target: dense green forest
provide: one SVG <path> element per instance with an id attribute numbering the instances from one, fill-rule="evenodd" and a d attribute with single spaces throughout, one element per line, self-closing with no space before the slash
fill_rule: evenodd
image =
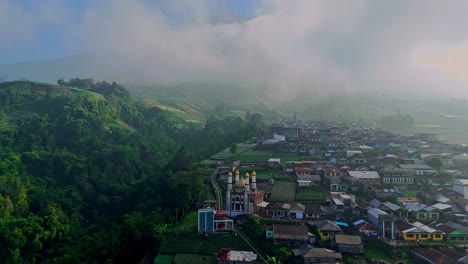
<path id="1" fill-rule="evenodd" d="M 184 213 L 194 208 L 195 203 L 204 199 L 206 194 L 201 171 L 196 162 L 232 144 L 262 133 L 262 116 L 255 114 L 242 118 L 209 119 L 203 128 L 175 128 L 164 111 L 146 105 L 130 96 L 127 89 L 116 83 L 96 82 L 90 79 L 73 79 L 69 81 L 59 80 L 58 85 L 53 85 L 22 81 L 0 83 L 0 257 L 4 263 L 135 263 L 140 261 L 146 253 L 159 247 L 158 227 L 175 224 Z"/>

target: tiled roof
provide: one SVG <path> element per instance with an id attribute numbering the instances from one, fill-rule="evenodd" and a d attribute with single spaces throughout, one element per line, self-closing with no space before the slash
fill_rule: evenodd
<path id="1" fill-rule="evenodd" d="M 275 239 L 279 239 L 298 240 L 307 240 L 308 238 L 308 230 L 307 226 L 303 225 L 273 225 L 273 235 Z"/>
<path id="2" fill-rule="evenodd" d="M 329 258 L 342 259 L 342 254 L 338 252 L 329 249 L 323 248 L 311 248 L 304 256 L 304 258 Z"/>
<path id="3" fill-rule="evenodd" d="M 347 244 L 358 245 L 362 244 L 362 241 L 360 236 L 348 235 L 336 235 L 335 238 L 336 243 L 339 244 Z"/>

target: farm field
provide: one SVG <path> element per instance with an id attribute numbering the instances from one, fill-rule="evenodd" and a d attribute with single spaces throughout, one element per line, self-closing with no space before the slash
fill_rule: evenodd
<path id="1" fill-rule="evenodd" d="M 238 250 L 251 250 L 249 246 L 242 240 L 242 238 L 231 235 L 213 235 L 206 237 L 196 234 L 186 234 L 177 236 L 173 235 L 168 237 L 165 244 L 161 249 L 160 252 L 164 254 L 172 254 L 185 253 L 198 254 L 196 253 L 211 254 L 218 253 L 221 248 L 234 248 Z"/>
<path id="2" fill-rule="evenodd" d="M 176 254 L 173 260 L 173 264 L 184 264 L 189 263 L 194 264 L 198 264 L 215 263 L 216 259 L 214 255 L 193 254 L 178 253 L 180 254 Z"/>
<path id="3" fill-rule="evenodd" d="M 297 188 L 295 201 L 296 200 L 297 202 L 304 201 L 322 201 L 326 200 L 326 197 L 324 193 L 320 188 L 303 187 L 301 188 Z"/>
<path id="4" fill-rule="evenodd" d="M 270 199 L 270 201 L 275 202 L 293 202 L 295 199 L 296 184 L 295 182 L 285 181 L 276 181 L 272 189 L 272 195 Z"/>

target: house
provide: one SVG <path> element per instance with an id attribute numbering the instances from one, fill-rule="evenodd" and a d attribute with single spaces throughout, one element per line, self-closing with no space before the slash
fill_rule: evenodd
<path id="1" fill-rule="evenodd" d="M 224 248 L 222 249 L 221 249 L 217 256 L 217 263 L 220 264 L 246 264 L 255 262 L 257 259 L 257 254 L 254 253 L 250 251 L 238 251 L 228 248 Z"/>
<path id="2" fill-rule="evenodd" d="M 305 202 L 303 203 L 305 206 L 305 218 L 308 219 L 328 219 L 332 217 L 332 214 L 328 214 L 323 210 L 321 205 L 320 202 Z"/>
<path id="3" fill-rule="evenodd" d="M 315 186 L 319 186 L 321 182 L 321 176 L 319 175 L 298 175 L 297 178 L 297 186 L 300 187 L 306 187 Z"/>
<path id="4" fill-rule="evenodd" d="M 345 216 L 343 215 L 351 216 L 352 212 L 352 200 L 351 196 L 343 192 L 330 192 L 330 206 L 335 213 L 335 218 L 339 219 L 343 217 Z"/>
<path id="5" fill-rule="evenodd" d="M 300 203 L 293 203 L 290 208 L 289 211 L 289 217 L 290 217 L 294 219 L 304 219 L 305 207 L 306 206 Z"/>
<path id="6" fill-rule="evenodd" d="M 346 158 L 348 158 L 348 159 L 355 155 L 362 155 L 362 151 L 358 150 L 349 150 L 347 151 L 346 152 Z"/>
<path id="7" fill-rule="evenodd" d="M 325 176 L 324 178 L 324 182 L 327 189 L 331 191 L 347 191 L 349 188 L 349 184 L 346 182 L 344 182 L 342 177 L 338 176 Z"/>
<path id="8" fill-rule="evenodd" d="M 390 202 L 384 202 L 383 204 L 382 202 L 380 209 L 385 212 L 392 215 L 400 216 L 401 207 Z"/>
<path id="9" fill-rule="evenodd" d="M 331 220 L 319 220 L 317 221 L 308 221 L 307 224 L 308 225 L 315 228 L 317 231 L 321 240 L 324 241 L 333 240 L 334 236 L 343 232 L 341 228 Z"/>
<path id="10" fill-rule="evenodd" d="M 226 211 L 217 211 L 212 208 L 208 207 L 209 208 L 202 208 L 198 210 L 198 222 L 197 226 L 198 228 L 198 232 L 204 234 L 208 233 L 233 231 L 233 220 L 227 217 Z"/>
<path id="11" fill-rule="evenodd" d="M 279 158 L 270 158 L 268 161 L 269 166 L 271 167 L 275 167 L 280 165 L 281 159 Z"/>
<path id="12" fill-rule="evenodd" d="M 362 219 L 359 220 L 354 222 L 353 223 L 354 229 L 358 231 L 361 235 L 365 237 L 378 236 L 378 229 Z"/>
<path id="13" fill-rule="evenodd" d="M 453 182 L 453 191 L 454 191 L 463 196 L 465 200 L 468 200 L 468 179 L 458 179 Z"/>
<path id="14" fill-rule="evenodd" d="M 291 207 L 291 204 L 287 203 L 277 202 L 270 202 L 266 207 L 266 213 L 267 217 L 275 218 L 279 218 L 288 217 L 289 215 L 289 211 Z"/>
<path id="15" fill-rule="evenodd" d="M 399 236 L 403 239 L 409 241 L 421 241 L 425 240 L 442 241 L 443 239 L 443 232 L 439 230 L 430 227 L 419 222 L 415 222 L 412 224 L 399 218 L 396 223 L 397 228 Z"/>
<path id="16" fill-rule="evenodd" d="M 299 176 L 308 176 L 312 175 L 315 171 L 315 169 L 310 167 L 296 167 L 295 170 L 297 178 Z"/>
<path id="17" fill-rule="evenodd" d="M 435 207 L 424 205 L 426 204 L 413 203 L 409 203 L 404 205 L 410 216 L 414 219 L 414 218 L 418 220 L 425 220 L 429 219 L 436 220 L 440 218 L 439 211 L 437 211 Z"/>
<path id="18" fill-rule="evenodd" d="M 412 170 L 399 168 L 395 166 L 385 166 L 384 168 L 379 171 L 382 179 L 382 183 L 387 184 L 402 184 L 406 185 L 415 183 L 414 182 L 414 177 L 413 173 L 414 173 Z"/>
<path id="19" fill-rule="evenodd" d="M 460 264 L 464 262 L 459 261 L 451 257 L 455 255 L 446 255 L 442 253 L 438 250 L 430 248 L 417 248 L 412 250 L 415 257 L 418 261 L 422 263 L 435 264 Z"/>
<path id="20" fill-rule="evenodd" d="M 376 182 L 380 182 L 380 178 L 381 180 L 379 173 L 376 171 L 348 171 L 348 175 L 352 180 L 353 183 L 357 181 L 357 182 L 361 182 L 361 183 L 366 180 L 371 180 Z"/>
<path id="21" fill-rule="evenodd" d="M 309 239 L 308 230 L 307 226 L 303 225 L 273 225 L 273 229 L 272 227 L 273 233 L 273 239 L 274 243 L 284 243 L 284 242 L 288 243 L 292 242 L 299 243 L 303 244 L 308 243 Z"/>
<path id="22" fill-rule="evenodd" d="M 449 242 L 466 243 L 468 242 L 468 227 L 450 221 L 450 222 L 445 223 L 445 225 L 455 229 L 448 237 L 448 240 Z"/>
<path id="23" fill-rule="evenodd" d="M 395 220 L 396 220 L 395 216 L 387 214 L 387 213 L 377 208 L 372 208 L 367 211 L 367 217 L 369 222 L 374 226 L 378 228 L 380 236 L 384 238 L 389 238 L 394 239 L 395 237 Z"/>
<path id="24" fill-rule="evenodd" d="M 364 246 L 362 240 L 360 236 L 350 235 L 346 235 L 338 234 L 336 235 L 335 236 L 335 243 L 339 252 L 344 253 L 349 253 L 360 254 L 364 252 Z"/>
<path id="25" fill-rule="evenodd" d="M 398 166 L 402 169 L 412 170 L 413 171 L 415 175 L 423 175 L 430 174 L 435 172 L 434 168 L 433 170 L 429 165 L 423 164 L 399 164 Z"/>
<path id="26" fill-rule="evenodd" d="M 323 248 L 311 248 L 302 257 L 302 263 L 306 264 L 325 263 L 329 264 L 333 263 L 334 264 L 339 262 L 342 258 L 342 254 L 338 252 L 329 249 Z"/>
<path id="27" fill-rule="evenodd" d="M 368 210 L 374 207 L 373 206 L 367 202 L 363 200 L 357 200 L 354 202 L 353 209 L 353 214 L 359 216 L 366 217 L 367 215 L 367 210 Z"/>

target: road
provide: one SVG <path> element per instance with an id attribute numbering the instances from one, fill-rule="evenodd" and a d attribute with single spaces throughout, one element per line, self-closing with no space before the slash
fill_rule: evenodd
<path id="1" fill-rule="evenodd" d="M 216 201 L 215 210 L 223 210 L 224 206 L 223 200 L 223 196 L 221 190 L 219 186 L 216 178 L 220 168 L 218 166 L 213 172 L 211 175 L 211 181 L 212 185 L 215 195 Z"/>
<path id="2" fill-rule="evenodd" d="M 261 259 L 266 262 L 266 259 L 261 252 L 255 245 L 242 231 L 239 227 L 235 226 L 234 227 L 234 231 L 238 233 L 238 234 L 252 249 L 258 256 Z"/>

